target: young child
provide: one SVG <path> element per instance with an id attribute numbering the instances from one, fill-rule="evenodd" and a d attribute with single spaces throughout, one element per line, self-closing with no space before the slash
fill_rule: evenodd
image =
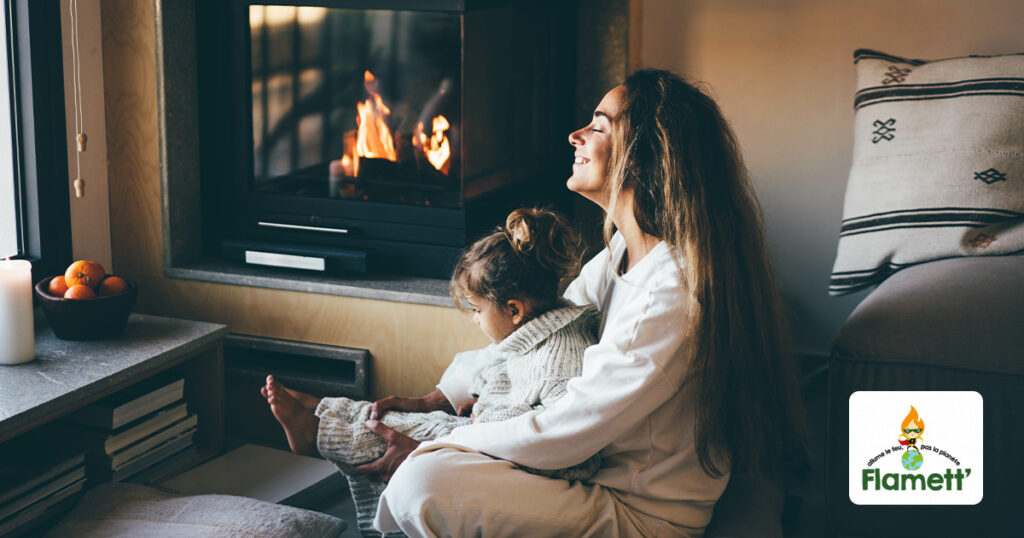
<path id="1" fill-rule="evenodd" d="M 377 459 L 387 450 L 385 440 L 365 427 L 364 421 L 373 418 L 418 441 L 435 439 L 471 422 L 489 422 L 505 420 L 550 404 L 565 394 L 568 380 L 581 374 L 584 349 L 596 342 L 597 312 L 592 306 L 577 307 L 561 299 L 561 293 L 579 270 L 580 248 L 578 237 L 562 217 L 545 209 L 517 209 L 507 217 L 505 226 L 474 243 L 460 258 L 451 281 L 451 293 L 458 306 L 467 301 L 474 311 L 474 320 L 494 343 L 483 349 L 457 354 L 433 393 L 417 398 L 388 397 L 375 403 L 339 398 L 317 399 L 285 389 L 270 378 L 262 391 L 287 434 L 293 452 L 311 452 L 307 438 L 297 431 L 290 409 L 276 409 L 278 403 L 304 405 L 307 410 L 315 404 L 316 426 L 315 449 L 348 476 L 361 530 L 373 533 L 371 525 L 383 485 L 349 473 L 354 466 Z M 538 474 L 571 480 L 591 479 L 600 466 L 599 455 L 579 465 L 558 471 L 525 469 Z M 463 417 L 467 409 L 456 409 L 454 404 L 471 403 L 472 417 Z"/>

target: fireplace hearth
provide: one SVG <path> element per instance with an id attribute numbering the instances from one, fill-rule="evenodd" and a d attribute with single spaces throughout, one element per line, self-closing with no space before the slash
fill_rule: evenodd
<path id="1" fill-rule="evenodd" d="M 234 0 L 196 3 L 200 169 L 203 192 L 206 251 L 236 262 L 329 272 L 369 272 L 448 278 L 459 251 L 479 234 L 500 223 L 511 208 L 531 203 L 568 208 L 564 186 L 569 154 L 564 139 L 572 126 L 574 2 L 477 0 L 367 1 L 348 0 L 260 3 Z"/>

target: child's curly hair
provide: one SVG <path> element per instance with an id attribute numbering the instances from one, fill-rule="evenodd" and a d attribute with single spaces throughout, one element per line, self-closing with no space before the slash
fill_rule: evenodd
<path id="1" fill-rule="evenodd" d="M 548 310 L 557 303 L 565 286 L 577 275 L 580 267 L 581 245 L 580 237 L 563 216 L 551 210 L 536 208 L 519 208 L 509 214 L 504 225 L 472 244 L 462 255 L 456 265 L 450 285 L 451 294 L 457 306 L 461 307 L 462 299 L 469 295 L 483 298 L 503 309 L 509 299 L 528 300 L 539 313 Z"/>

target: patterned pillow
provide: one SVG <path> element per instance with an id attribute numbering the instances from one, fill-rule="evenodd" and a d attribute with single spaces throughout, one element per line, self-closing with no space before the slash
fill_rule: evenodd
<path id="1" fill-rule="evenodd" d="M 1014 254 L 1024 250 L 1024 55 L 976 56 L 929 61 L 901 58 L 862 48 L 854 53 L 859 88 L 855 96 L 855 136 L 853 162 L 847 186 L 840 237 L 829 289 L 831 295 L 843 295 L 877 284 L 895 272 L 910 265 L 949 257 Z"/>

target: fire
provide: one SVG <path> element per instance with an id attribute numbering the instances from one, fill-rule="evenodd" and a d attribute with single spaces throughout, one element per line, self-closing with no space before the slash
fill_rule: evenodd
<path id="1" fill-rule="evenodd" d="M 917 410 L 911 405 L 910 411 L 903 421 L 901 427 L 903 429 L 905 429 L 912 425 L 913 425 L 922 430 L 924 429 L 924 421 L 920 418 Z"/>
<path id="2" fill-rule="evenodd" d="M 361 158 L 385 159 L 397 163 L 398 157 L 394 139 L 386 121 L 391 112 L 378 92 L 378 81 L 368 69 L 364 74 L 364 83 L 368 96 L 365 101 L 357 103 L 357 129 L 345 133 L 343 139 L 343 152 L 340 160 L 332 161 L 332 174 L 358 178 Z M 451 144 L 445 133 L 450 127 L 450 123 L 444 115 L 433 117 L 430 136 L 425 133 L 423 122 L 418 123 L 412 138 L 412 144 L 421 151 L 434 168 L 447 175 L 450 169 Z"/>
<path id="3" fill-rule="evenodd" d="M 358 117 L 358 131 L 355 152 L 356 157 L 381 158 L 397 162 L 397 154 L 391 132 L 386 123 L 386 119 L 391 110 L 386 106 L 377 90 L 377 80 L 371 72 L 367 70 L 364 74 L 364 84 L 369 96 L 364 102 L 357 103 Z"/>
<path id="4" fill-rule="evenodd" d="M 449 159 L 451 153 L 449 139 L 444 135 L 444 131 L 449 129 L 450 125 L 446 118 L 442 115 L 438 115 L 432 121 L 432 134 L 428 139 L 426 135 L 423 131 L 423 124 L 419 123 L 417 127 L 417 135 L 413 138 L 414 145 L 419 145 L 423 150 L 432 166 L 436 169 L 447 175 L 450 167 Z"/>

